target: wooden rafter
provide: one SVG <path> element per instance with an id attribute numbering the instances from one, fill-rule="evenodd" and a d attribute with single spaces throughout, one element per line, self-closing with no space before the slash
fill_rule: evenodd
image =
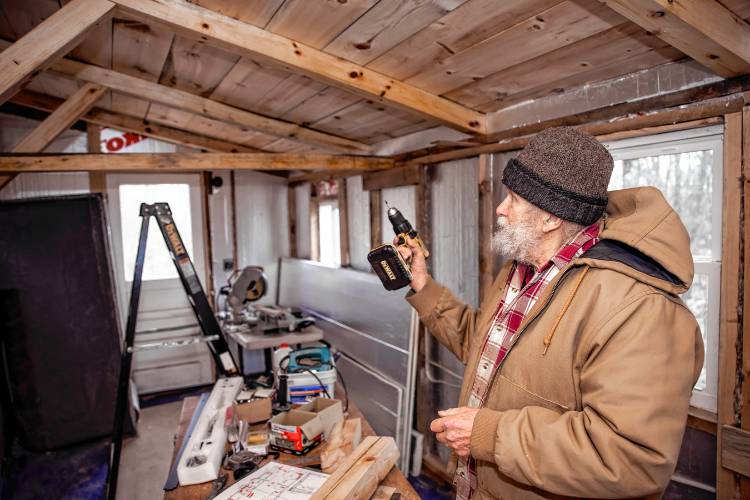
<path id="1" fill-rule="evenodd" d="M 183 130 L 154 123 L 133 117 L 95 108 L 80 118 L 88 123 L 119 130 L 126 132 L 132 132 L 175 144 L 183 145 L 211 152 L 241 152 L 246 153 L 262 151 L 255 148 L 191 133 Z M 58 99 L 44 95 L 26 91 L 22 91 L 15 95 L 11 101 L 16 104 L 26 107 L 51 112 L 61 105 L 62 101 Z"/>
<path id="2" fill-rule="evenodd" d="M 65 53 L 79 41 L 100 20 L 111 12 L 115 6 L 107 0 L 74 0 L 58 11 L 33 29 L 0 55 L 0 104 L 4 103 L 14 94 L 36 73 L 43 69 L 57 57 Z"/>
<path id="3" fill-rule="evenodd" d="M 0 155 L 0 173 L 87 171 L 123 172 L 132 171 L 187 172 L 223 170 L 295 170 L 299 169 L 324 170 L 347 170 L 364 171 L 391 168 L 394 160 L 388 158 L 376 157 L 312 154 L 256 153 L 133 153 L 128 155 L 108 154 L 60 154 L 42 155 L 8 154 Z"/>
<path id="4" fill-rule="evenodd" d="M 104 87 L 94 84 L 85 84 L 53 112 L 40 124 L 18 143 L 12 150 L 16 153 L 30 153 L 42 151 L 56 138 L 87 112 L 106 91 Z"/>
<path id="5" fill-rule="evenodd" d="M 750 73 L 750 26 L 744 21 L 715 0 L 604 0 L 600 0 L 612 9 L 647 30 L 654 33 L 668 43 L 702 64 L 717 74 L 726 78 Z"/>
<path id="6" fill-rule="evenodd" d="M 181 0 L 114 0 L 119 6 L 132 14 L 166 23 L 187 36 L 209 42 L 240 55 L 267 60 L 303 73 L 311 77 L 387 103 L 466 132 L 484 134 L 484 115 L 448 100 L 364 67 L 281 36 Z"/>

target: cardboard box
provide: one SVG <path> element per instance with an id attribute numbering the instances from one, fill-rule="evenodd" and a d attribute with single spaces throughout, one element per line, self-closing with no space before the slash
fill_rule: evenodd
<path id="1" fill-rule="evenodd" d="M 262 398 L 235 405 L 235 411 L 238 418 L 252 424 L 260 422 L 264 422 L 270 419 L 272 414 L 272 402 L 271 398 Z"/>
<path id="2" fill-rule="evenodd" d="M 300 407 L 300 411 L 315 413 L 321 424 L 324 436 L 327 440 L 336 423 L 343 421 L 343 413 L 342 404 L 340 400 L 324 398 L 315 398 L 310 402 Z"/>
<path id="3" fill-rule="evenodd" d="M 269 441 L 272 447 L 293 453 L 304 454 L 321 441 L 323 433 L 322 423 L 317 414 L 298 410 L 291 410 L 276 415 L 269 422 Z"/>

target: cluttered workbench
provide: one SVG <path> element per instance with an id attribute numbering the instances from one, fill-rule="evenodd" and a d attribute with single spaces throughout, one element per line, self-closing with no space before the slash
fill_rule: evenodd
<path id="1" fill-rule="evenodd" d="M 403 473 L 394 466 L 380 483 L 381 491 L 395 491 L 401 500 L 419 500 L 419 496 L 409 483 Z M 212 482 L 178 487 L 170 491 L 165 492 L 164 500 L 205 500 L 212 492 Z M 181 447 L 189 424 L 198 404 L 199 399 L 197 396 L 184 398 L 177 431 L 175 437 L 175 449 L 173 461 Z M 274 460 L 280 463 L 302 467 L 314 467 L 320 463 L 320 451 L 327 445 L 323 443 L 303 456 L 298 456 L 282 453 Z M 361 422 L 362 437 L 376 435 L 370 425 L 353 402 L 349 402 L 346 418 L 350 419 L 359 418 Z M 235 483 L 231 472 L 227 474 L 227 481 L 225 488 Z M 271 460 L 270 458 L 262 462 L 261 466 Z M 392 495 L 383 498 L 393 498 Z"/>

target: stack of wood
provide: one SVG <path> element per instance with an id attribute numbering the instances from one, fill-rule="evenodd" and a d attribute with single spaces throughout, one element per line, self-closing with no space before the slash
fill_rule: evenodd
<path id="1" fill-rule="evenodd" d="M 389 437 L 367 436 L 349 457 L 344 460 L 320 488 L 312 495 L 311 500 L 350 500 L 369 499 L 377 489 L 379 484 L 389 472 L 399 458 L 399 451 L 393 438 Z"/>
<path id="2" fill-rule="evenodd" d="M 321 468 L 324 473 L 330 474 L 334 472 L 343 461 L 347 457 L 359 446 L 361 439 L 361 420 L 358 418 L 344 420 L 336 423 L 327 439 L 325 446 L 321 453 Z"/>

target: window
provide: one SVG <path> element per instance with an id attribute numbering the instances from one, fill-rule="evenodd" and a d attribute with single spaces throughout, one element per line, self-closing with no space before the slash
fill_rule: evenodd
<path id="1" fill-rule="evenodd" d="M 723 130 L 721 126 L 703 128 L 618 141 L 606 144 L 615 161 L 609 190 L 648 185 L 658 187 L 680 216 L 690 235 L 692 252 L 695 268 L 695 276 L 691 289 L 681 298 L 695 315 L 700 327 L 706 350 L 706 356 L 702 372 L 693 392 L 690 404 L 715 412 L 717 399 L 719 323 L 722 227 Z"/>
<path id="2" fill-rule="evenodd" d="M 133 281 L 133 275 L 142 219 L 139 215 L 141 203 L 167 202 L 172 210 L 174 220 L 189 255 L 193 257 L 193 242 L 190 200 L 190 184 L 120 184 L 119 189 L 120 211 L 123 251 L 124 277 L 127 282 Z M 177 278 L 178 276 L 156 222 L 151 220 L 149 226 L 148 239 L 142 280 L 156 280 Z"/>
<path id="3" fill-rule="evenodd" d="M 320 201 L 318 207 L 319 238 L 320 252 L 320 262 L 326 265 L 337 267 L 341 266 L 339 211 L 338 200 L 328 200 Z"/>

